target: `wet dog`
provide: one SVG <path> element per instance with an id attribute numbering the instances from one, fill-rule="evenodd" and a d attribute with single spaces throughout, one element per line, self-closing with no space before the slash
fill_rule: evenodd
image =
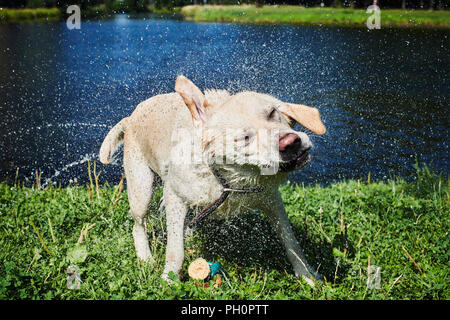
<path id="1" fill-rule="evenodd" d="M 232 95 L 223 90 L 207 90 L 203 92 L 187 78 L 180 76 L 176 80 L 174 93 L 157 95 L 139 104 L 131 115 L 123 119 L 110 130 L 102 144 L 100 151 L 100 161 L 105 164 L 110 162 L 115 151 L 123 143 L 123 164 L 127 180 L 129 203 L 134 222 L 133 235 L 137 255 L 142 260 L 152 262 L 153 258 L 148 243 L 146 225 L 146 216 L 152 196 L 155 173 L 163 180 L 163 196 L 166 209 L 167 229 L 167 242 L 165 266 L 162 277 L 167 279 L 170 271 L 180 274 L 184 257 L 184 240 L 185 220 L 189 209 L 208 208 L 196 216 L 196 223 L 210 213 L 212 217 L 226 217 L 250 208 L 259 210 L 265 215 L 285 247 L 287 256 L 297 276 L 301 276 L 313 286 L 313 279 L 319 276 L 308 264 L 296 239 L 285 211 L 278 189 L 279 184 L 286 178 L 288 172 L 302 168 L 310 161 L 308 150 L 313 146 L 307 134 L 292 129 L 296 122 L 317 134 L 323 134 L 325 129 L 317 109 L 298 104 L 287 103 L 269 95 L 255 92 L 242 92 Z"/>

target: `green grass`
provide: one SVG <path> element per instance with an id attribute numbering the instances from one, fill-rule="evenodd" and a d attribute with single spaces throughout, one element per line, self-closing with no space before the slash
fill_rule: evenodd
<path id="1" fill-rule="evenodd" d="M 163 216 L 158 213 L 161 189 L 156 192 L 148 222 L 150 243 L 156 262 L 152 265 L 139 263 L 134 250 L 131 232 L 132 227 L 126 191 L 120 192 L 120 186 L 96 185 L 40 188 L 39 180 L 33 188 L 0 183 L 0 299 L 288 299 L 449 299 L 449 181 L 424 169 L 420 169 L 414 182 L 408 183 L 400 179 L 382 182 L 353 181 L 339 182 L 326 187 L 285 184 L 280 188 L 287 211 L 311 264 L 319 269 L 327 280 L 312 288 L 293 276 L 280 247 L 264 219 L 254 212 L 235 221 L 238 231 L 226 224 L 209 224 L 186 242 L 186 255 L 182 278 L 170 286 L 159 278 L 163 268 L 166 236 Z M 221 262 L 230 275 L 230 287 L 225 283 L 217 289 L 200 287 L 186 276 L 189 263 L 199 257 Z M 67 288 L 67 269 L 73 263 L 81 269 L 81 286 L 79 290 Z M 379 289 L 368 289 L 367 282 L 369 264 L 381 267 L 381 284 Z M 88 229 L 81 240 L 79 234 Z"/>
<path id="2" fill-rule="evenodd" d="M 56 8 L 48 8 L 26 9 L 12 9 L 0 8 L 0 23 L 5 22 L 13 22 L 36 21 L 43 21 L 48 20 L 53 21 L 57 21 L 61 19 L 62 15 L 60 10 Z"/>
<path id="3" fill-rule="evenodd" d="M 222 6 L 214 6 L 187 6 L 182 8 L 182 13 L 186 15 L 187 19 L 198 21 L 232 22 L 249 23 L 270 23 L 303 24 L 340 25 L 354 25 L 365 26 L 366 20 L 372 14 L 367 14 L 365 10 L 360 9 L 342 8 L 319 8 L 321 7 L 308 8 L 284 5 L 280 6 L 267 6 L 259 7 L 246 5 Z M 450 11 L 401 10 L 391 9 L 381 9 L 381 27 L 394 26 L 429 26 L 450 27 Z"/>

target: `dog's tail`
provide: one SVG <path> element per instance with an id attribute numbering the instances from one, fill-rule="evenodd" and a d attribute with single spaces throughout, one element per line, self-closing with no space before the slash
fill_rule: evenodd
<path id="1" fill-rule="evenodd" d="M 124 134 L 125 130 L 124 126 L 127 118 L 124 118 L 119 122 L 109 131 L 102 144 L 100 150 L 99 154 L 100 162 L 104 164 L 110 164 L 112 157 L 115 152 L 123 142 Z"/>

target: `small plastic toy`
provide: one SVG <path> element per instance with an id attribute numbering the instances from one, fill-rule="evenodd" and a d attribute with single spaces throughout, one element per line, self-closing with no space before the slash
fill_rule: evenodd
<path id="1" fill-rule="evenodd" d="M 228 275 L 219 262 L 209 262 L 202 258 L 198 258 L 192 262 L 189 266 L 188 271 L 189 276 L 194 279 L 197 280 L 209 281 L 216 275 L 223 275 L 226 279 Z"/>

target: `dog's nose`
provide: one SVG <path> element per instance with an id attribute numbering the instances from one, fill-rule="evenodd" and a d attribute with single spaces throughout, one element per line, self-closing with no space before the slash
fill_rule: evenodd
<path id="1" fill-rule="evenodd" d="M 290 133 L 281 137 L 279 141 L 279 151 L 282 152 L 289 153 L 298 151 L 301 147 L 301 140 L 299 136 L 295 134 L 291 133 Z"/>

